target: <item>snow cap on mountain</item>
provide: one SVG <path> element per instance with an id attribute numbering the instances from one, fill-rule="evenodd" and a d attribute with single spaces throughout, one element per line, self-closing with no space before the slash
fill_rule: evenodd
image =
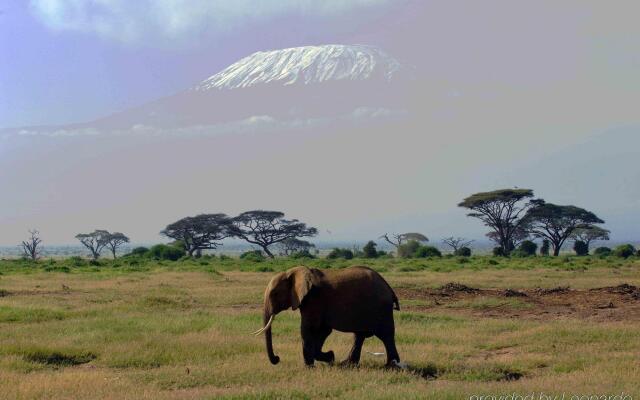
<path id="1" fill-rule="evenodd" d="M 397 74 L 401 67 L 399 62 L 376 47 L 363 45 L 324 45 L 297 47 L 271 51 L 257 52 L 242 59 L 197 85 L 193 90 L 202 91 L 217 89 L 230 89 L 245 88 L 268 83 L 278 83 L 284 85 L 320 83 L 325 81 L 348 80 L 356 81 L 375 78 L 389 81 Z"/>

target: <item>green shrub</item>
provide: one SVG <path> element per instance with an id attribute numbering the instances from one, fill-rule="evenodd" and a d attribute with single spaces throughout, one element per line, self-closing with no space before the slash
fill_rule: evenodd
<path id="1" fill-rule="evenodd" d="M 68 259 L 68 260 L 72 265 L 78 267 L 85 266 L 89 263 L 85 259 L 79 256 L 73 256 Z"/>
<path id="2" fill-rule="evenodd" d="M 378 253 L 376 249 L 377 244 L 373 241 L 369 241 L 363 248 L 362 250 L 362 254 L 363 258 L 376 258 L 378 257 Z"/>
<path id="3" fill-rule="evenodd" d="M 493 256 L 500 257 L 506 256 L 502 248 L 500 247 L 494 247 L 492 251 Z"/>
<path id="4" fill-rule="evenodd" d="M 524 240 L 518 247 L 511 255 L 524 257 L 535 256 L 536 254 L 537 248 L 537 244 L 529 240 Z"/>
<path id="5" fill-rule="evenodd" d="M 263 254 L 261 250 L 250 250 L 252 251 L 247 251 L 243 253 L 240 255 L 240 259 L 247 261 L 254 262 L 261 262 L 265 260 L 265 256 Z"/>
<path id="6" fill-rule="evenodd" d="M 611 255 L 612 251 L 609 247 L 599 247 L 594 250 L 594 255 L 601 257 L 607 257 Z"/>
<path id="7" fill-rule="evenodd" d="M 341 258 L 346 259 L 348 260 L 353 258 L 354 256 L 352 251 L 348 249 L 346 249 L 334 248 L 327 256 L 328 259 L 336 259 Z"/>
<path id="8" fill-rule="evenodd" d="M 636 249 L 630 244 L 624 244 L 626 245 L 621 245 L 616 247 L 613 251 L 613 254 L 618 257 L 627 258 L 632 256 L 636 253 Z"/>
<path id="9" fill-rule="evenodd" d="M 127 256 L 142 256 L 146 255 L 149 251 L 149 248 L 141 246 L 133 249 L 130 252 Z"/>
<path id="10" fill-rule="evenodd" d="M 421 245 L 420 244 L 420 243 L 414 240 L 410 240 L 410 241 L 399 246 L 398 245 L 397 251 L 398 257 L 405 258 L 409 258 L 414 257 L 416 252 Z"/>
<path id="11" fill-rule="evenodd" d="M 466 257 L 470 257 L 472 254 L 472 252 L 470 248 L 468 247 L 462 247 L 458 249 L 453 253 L 457 256 Z"/>
<path id="12" fill-rule="evenodd" d="M 588 245 L 584 242 L 577 239 L 574 243 L 573 249 L 575 252 L 577 256 L 587 256 L 589 253 L 589 249 Z"/>
<path id="13" fill-rule="evenodd" d="M 540 255 L 545 256 L 549 256 L 550 252 L 550 242 L 548 239 L 544 239 L 540 248 Z"/>
<path id="14" fill-rule="evenodd" d="M 299 251 L 292 253 L 289 257 L 293 259 L 300 259 L 304 258 L 311 259 L 315 258 L 315 256 L 305 249 L 306 250 Z"/>
<path id="15" fill-rule="evenodd" d="M 414 257 L 418 258 L 435 257 L 441 257 L 442 255 L 440 251 L 436 247 L 430 246 L 428 246 L 420 245 L 414 254 Z"/>
<path id="16" fill-rule="evenodd" d="M 177 247 L 172 246 L 163 244 L 159 244 L 151 247 L 146 255 L 157 260 L 165 260 L 176 261 L 180 259 L 186 255 L 185 251 Z"/>

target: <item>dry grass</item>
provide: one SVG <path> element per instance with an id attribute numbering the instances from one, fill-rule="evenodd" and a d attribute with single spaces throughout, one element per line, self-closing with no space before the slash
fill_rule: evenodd
<path id="1" fill-rule="evenodd" d="M 398 350 L 411 371 L 394 371 L 383 369 L 383 359 L 364 353 L 362 367 L 353 370 L 321 365 L 311 371 L 303 367 L 298 329 L 299 314 L 290 311 L 279 315 L 274 323 L 274 344 L 283 361 L 276 367 L 268 363 L 261 339 L 249 334 L 260 326 L 260 305 L 262 293 L 271 273 L 227 271 L 217 274 L 202 272 L 160 271 L 103 276 L 87 272 L 74 274 L 54 273 L 9 274 L 0 277 L 0 289 L 6 292 L 0 299 L 0 397 L 9 399 L 36 398 L 106 399 L 279 398 L 468 398 L 473 394 L 546 393 L 587 394 L 640 393 L 640 334 L 637 321 L 587 321 L 576 319 L 537 320 L 475 317 L 460 309 L 496 306 L 490 298 L 460 303 L 435 313 L 410 307 L 396 314 Z M 406 272 L 396 271 L 384 274 L 394 287 L 436 287 L 452 281 L 483 288 L 527 288 L 569 285 L 575 288 L 613 286 L 625 282 L 640 286 L 639 268 L 626 267 L 580 270 L 527 269 L 523 270 L 498 269 Z M 334 350 L 339 358 L 346 356 L 351 335 L 334 333 L 325 348 Z M 365 343 L 365 351 L 383 351 L 382 344 L 372 338 Z M 502 302 L 499 307 L 523 307 L 516 299 Z"/>

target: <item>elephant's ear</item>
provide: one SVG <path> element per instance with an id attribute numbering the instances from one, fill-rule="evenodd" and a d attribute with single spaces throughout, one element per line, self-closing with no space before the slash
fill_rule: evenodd
<path id="1" fill-rule="evenodd" d="M 291 281 L 291 301 L 292 309 L 295 310 L 299 308 L 305 297 L 316 283 L 316 279 L 312 272 L 306 267 L 297 267 L 287 271 L 287 276 Z"/>

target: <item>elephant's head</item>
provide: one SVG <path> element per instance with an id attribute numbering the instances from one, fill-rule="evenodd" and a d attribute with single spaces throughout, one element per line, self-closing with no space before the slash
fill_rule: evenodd
<path id="1" fill-rule="evenodd" d="M 256 334 L 264 333 L 265 337 L 266 347 L 270 362 L 275 365 L 279 362 L 280 358 L 273 353 L 271 325 L 276 314 L 284 310 L 291 308 L 295 310 L 299 308 L 305 297 L 316 283 L 316 279 L 312 272 L 306 267 L 297 267 L 276 275 L 272 278 L 268 285 L 264 295 L 263 326 Z"/>

